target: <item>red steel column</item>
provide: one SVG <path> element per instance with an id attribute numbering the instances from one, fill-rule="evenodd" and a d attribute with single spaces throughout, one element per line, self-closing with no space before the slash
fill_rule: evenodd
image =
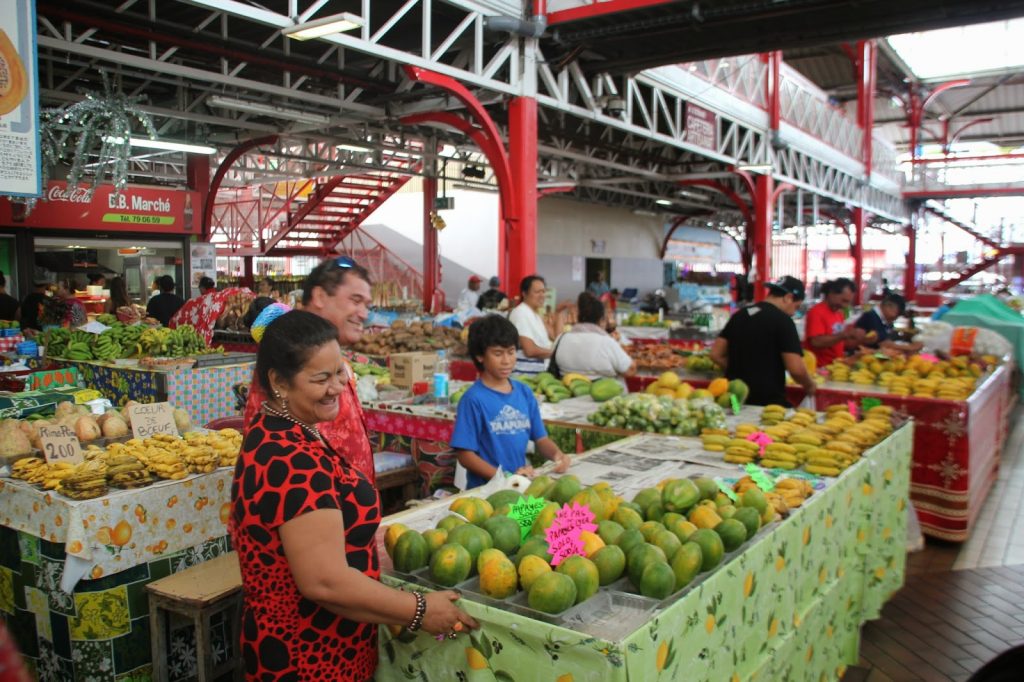
<path id="1" fill-rule="evenodd" d="M 770 280 L 770 241 L 773 206 L 774 185 L 773 176 L 766 174 L 756 175 L 753 201 L 754 205 L 754 220 L 752 233 L 747 234 L 749 240 L 752 236 L 753 250 L 753 261 L 756 271 L 756 275 L 752 283 L 755 301 L 764 300 L 766 293 L 764 284 Z"/>
<path id="2" fill-rule="evenodd" d="M 436 177 L 428 176 L 423 179 L 423 302 L 424 310 L 428 312 L 432 310 L 436 288 L 438 284 L 438 231 L 434 228 L 431 217 L 437 195 L 438 182 Z"/>
<path id="3" fill-rule="evenodd" d="M 518 194 L 519 220 L 509 227 L 505 246 L 508 254 L 508 275 L 499 275 L 510 293 L 518 290 L 520 279 L 536 272 L 537 243 L 537 103 L 535 99 L 526 97 L 514 97 L 509 105 L 509 151 L 513 190 Z"/>
<path id="4" fill-rule="evenodd" d="M 906 257 L 906 267 L 904 275 L 904 296 L 907 301 L 914 299 L 916 295 L 916 231 L 917 213 L 912 216 L 911 224 L 904 226 L 904 234 L 906 235 L 908 242 Z"/>
<path id="5" fill-rule="evenodd" d="M 210 236 L 203 233 L 203 226 L 202 211 L 210 190 L 210 157 L 206 155 L 186 154 L 186 181 L 188 189 L 197 192 L 197 199 L 193 205 L 193 228 L 197 221 L 200 240 L 205 242 Z"/>
<path id="6" fill-rule="evenodd" d="M 769 119 L 771 133 L 773 137 L 777 136 L 780 127 L 781 117 L 780 90 L 780 74 L 782 58 L 782 51 L 773 51 L 759 55 L 761 59 L 767 66 L 767 76 L 765 82 L 765 98 Z"/>
<path id="7" fill-rule="evenodd" d="M 866 213 L 862 207 L 856 207 L 852 212 L 856 241 L 853 247 L 854 273 L 854 300 L 855 304 L 860 304 L 862 297 L 863 271 L 863 237 L 866 218 Z"/>
<path id="8" fill-rule="evenodd" d="M 857 122 L 863 133 L 862 152 L 862 158 L 865 169 L 865 177 L 870 178 L 872 170 L 873 146 L 874 104 L 876 86 L 876 78 L 877 70 L 876 65 L 877 45 L 875 40 L 863 40 L 857 42 L 856 58 L 857 74 Z"/>

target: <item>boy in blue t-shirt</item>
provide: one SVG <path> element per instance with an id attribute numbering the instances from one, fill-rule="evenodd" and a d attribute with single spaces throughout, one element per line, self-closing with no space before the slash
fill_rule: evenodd
<path id="1" fill-rule="evenodd" d="M 488 315 L 469 326 L 468 351 L 481 375 L 459 401 L 453 434 L 449 445 L 456 451 L 459 463 L 467 470 L 467 488 L 478 487 L 494 477 L 499 465 L 506 472 L 533 476 L 533 469 L 526 462 L 526 446 L 532 439 L 539 454 L 556 463 L 555 472 L 562 473 L 568 469 L 570 460 L 547 435 L 535 396 L 525 384 L 509 379 L 516 365 L 516 353 L 519 342 L 519 332 L 513 324 L 500 315 Z"/>

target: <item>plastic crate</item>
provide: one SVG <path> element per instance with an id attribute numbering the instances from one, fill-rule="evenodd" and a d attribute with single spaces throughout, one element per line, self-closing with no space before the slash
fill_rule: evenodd
<path id="1" fill-rule="evenodd" d="M 610 590 L 600 590 L 596 595 L 563 613 L 562 626 L 602 639 L 615 642 L 621 641 L 651 620 L 652 615 L 658 607 L 658 601 L 635 594 Z"/>

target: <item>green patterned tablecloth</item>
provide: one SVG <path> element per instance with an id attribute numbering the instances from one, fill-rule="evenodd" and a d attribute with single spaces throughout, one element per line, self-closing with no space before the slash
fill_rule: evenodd
<path id="1" fill-rule="evenodd" d="M 825 490 L 815 494 L 802 508 L 664 609 L 621 642 L 608 642 L 464 599 L 463 606 L 483 624 L 473 637 L 439 643 L 429 636 L 395 638 L 383 627 L 378 681 L 401 680 L 483 682 L 646 682 L 660 680 L 761 680 L 766 682 L 840 679 L 847 664 L 857 662 L 860 624 L 879 616 L 883 604 L 903 585 L 912 429 L 911 423 L 895 432 Z"/>

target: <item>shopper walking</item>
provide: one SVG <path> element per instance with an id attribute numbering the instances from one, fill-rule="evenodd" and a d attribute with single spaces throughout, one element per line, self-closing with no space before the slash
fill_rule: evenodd
<path id="1" fill-rule="evenodd" d="M 816 386 L 803 361 L 802 349 L 796 327 L 791 319 L 805 297 L 804 283 L 793 277 L 787 276 L 766 285 L 769 291 L 765 300 L 742 308 L 733 315 L 713 344 L 710 354 L 712 360 L 724 369 L 727 378 L 743 380 L 749 388 L 748 404 L 758 405 L 777 404 L 786 405 L 785 388 L 787 371 L 811 396 L 815 392 Z"/>
<path id="2" fill-rule="evenodd" d="M 323 262 L 311 271 L 303 284 L 302 309 L 330 321 L 338 330 L 337 337 L 343 348 L 350 346 L 361 338 L 372 300 L 369 273 L 346 255 Z M 339 396 L 340 408 L 332 420 L 317 426 L 327 443 L 347 461 L 350 466 L 364 474 L 371 482 L 375 482 L 373 457 L 362 411 L 356 389 L 355 373 L 347 367 L 346 389 Z M 267 398 L 267 394 L 254 376 L 244 414 L 244 423 L 249 424 L 259 411 L 262 404 Z M 254 330 L 254 339 L 259 333 Z"/>
<path id="3" fill-rule="evenodd" d="M 480 287 L 482 280 L 480 277 L 474 274 L 468 278 L 467 285 L 460 293 L 456 305 L 456 310 L 461 311 L 466 311 L 477 308 L 480 295 Z"/>
<path id="4" fill-rule="evenodd" d="M 376 625 L 389 624 L 454 639 L 478 624 L 453 603 L 461 596 L 452 590 L 419 594 L 381 585 L 375 535 L 381 518 L 379 495 L 371 479 L 354 467 L 323 436 L 316 424 L 333 422 L 341 410 L 340 398 L 347 390 L 349 371 L 338 340 L 343 333 L 325 318 L 303 310 L 284 313 L 265 328 L 257 355 L 255 378 L 265 397 L 249 423 L 234 475 L 229 533 L 239 558 L 243 585 L 241 648 L 247 679 L 331 680 L 337 682 L 364 682 L 374 677 L 378 661 Z"/>
<path id="5" fill-rule="evenodd" d="M 0 272 L 0 320 L 12 321 L 18 319 L 18 313 L 20 306 L 19 301 L 6 292 L 6 278 L 1 270 Z"/>

